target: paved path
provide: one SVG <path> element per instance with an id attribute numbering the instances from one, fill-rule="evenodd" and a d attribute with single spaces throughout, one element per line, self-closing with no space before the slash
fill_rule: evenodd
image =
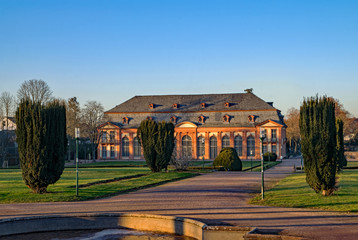
<path id="1" fill-rule="evenodd" d="M 253 226 L 262 229 L 275 231 L 285 235 L 302 236 L 312 239 L 358 239 L 358 215 L 300 209 L 256 206 L 247 204 L 248 199 L 252 198 L 252 194 L 260 191 L 260 173 L 252 172 L 216 172 L 184 180 L 105 199 L 82 202 L 56 203 L 0 204 L 0 218 L 10 218 L 23 216 L 44 215 L 69 215 L 81 213 L 144 213 L 181 216 L 200 220 L 210 225 L 227 224 L 238 226 Z M 265 172 L 265 184 L 269 185 L 292 173 L 293 164 L 298 165 L 299 159 L 291 159 Z"/>

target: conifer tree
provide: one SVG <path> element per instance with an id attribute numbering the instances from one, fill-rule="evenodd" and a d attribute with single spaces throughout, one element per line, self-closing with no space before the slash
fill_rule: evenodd
<path id="1" fill-rule="evenodd" d="M 163 121 L 157 124 L 154 120 L 143 120 L 141 124 L 137 131 L 138 135 L 143 147 L 143 154 L 149 168 L 154 172 L 159 172 L 163 169 L 166 169 L 168 165 L 171 158 L 174 147 L 174 125 L 171 123 L 167 123 Z"/>
<path id="2" fill-rule="evenodd" d="M 344 166 L 347 166 L 347 161 L 344 154 L 344 139 L 343 134 L 344 124 L 342 120 L 341 119 L 337 119 L 336 123 L 337 135 L 337 171 L 338 171 L 342 170 Z"/>
<path id="3" fill-rule="evenodd" d="M 157 172 L 156 161 L 156 150 L 155 150 L 157 134 L 158 130 L 158 126 L 156 122 L 150 119 L 141 122 L 140 126 L 137 130 L 137 136 L 138 136 L 143 148 L 143 154 L 146 161 L 147 165 L 153 172 Z"/>
<path id="4" fill-rule="evenodd" d="M 334 102 L 325 96 L 320 98 L 317 96 L 304 100 L 300 110 L 300 128 L 302 151 L 304 162 L 307 182 L 317 193 L 322 191 L 323 196 L 332 194 L 335 186 L 335 177 L 337 164 L 336 151 L 336 140 L 335 109 Z"/>
<path id="5" fill-rule="evenodd" d="M 54 101 L 45 106 L 38 102 L 34 102 L 27 100 L 23 100 L 17 109 L 16 116 L 17 127 L 16 132 L 22 177 L 26 185 L 36 193 L 46 193 L 48 185 L 56 182 L 60 177 L 64 168 L 64 160 L 66 149 L 66 114 L 64 106 L 59 101 Z"/>
<path id="6" fill-rule="evenodd" d="M 164 167 L 166 170 L 169 163 L 174 147 L 174 125 L 171 123 L 166 123 L 165 121 L 161 121 L 163 122 L 158 123 L 158 130 L 156 146 L 155 148 L 157 153 L 156 159 L 156 163 L 157 171 L 161 171 Z"/>

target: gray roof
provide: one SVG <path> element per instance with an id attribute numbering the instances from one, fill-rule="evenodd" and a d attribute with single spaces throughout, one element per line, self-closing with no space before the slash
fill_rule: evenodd
<path id="1" fill-rule="evenodd" d="M 169 95 L 147 96 L 136 96 L 106 112 L 105 113 L 106 119 L 114 124 L 123 128 L 135 128 L 139 126 L 141 121 L 150 116 L 157 121 L 170 121 L 171 117 L 176 117 L 176 124 L 183 122 L 193 122 L 199 127 L 253 127 L 258 124 L 267 120 L 271 120 L 284 125 L 282 116 L 278 110 L 272 106 L 272 103 L 268 103 L 258 97 L 252 93 L 236 93 L 234 94 L 214 94 L 192 95 Z M 255 116 L 255 121 L 251 123 L 248 119 L 249 114 Z M 223 122 L 223 117 L 227 114 L 230 118 L 230 122 Z M 198 117 L 203 115 L 205 122 L 199 122 Z M 124 123 L 122 118 L 127 118 L 128 122 Z M 179 108 L 174 108 L 172 104 L 177 104 Z M 202 109 L 201 104 L 205 103 L 206 107 Z M 153 109 L 148 106 L 151 104 L 155 105 Z M 230 103 L 229 107 L 225 107 L 225 103 Z"/>
<path id="2" fill-rule="evenodd" d="M 151 112 L 191 112 L 224 111 L 257 110 L 275 110 L 275 108 L 252 93 L 236 93 L 234 94 L 213 94 L 191 95 L 166 95 L 144 96 L 136 96 L 113 108 L 105 113 L 128 113 Z M 206 107 L 202 108 L 200 103 L 205 103 Z M 230 103 L 230 107 L 225 107 L 226 102 Z M 178 104 L 178 108 L 173 108 L 173 104 Z M 150 109 L 149 104 L 153 104 L 154 108 Z"/>

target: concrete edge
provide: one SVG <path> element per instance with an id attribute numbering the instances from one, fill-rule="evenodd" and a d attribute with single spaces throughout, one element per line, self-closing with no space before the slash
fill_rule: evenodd
<path id="1" fill-rule="evenodd" d="M 0 219 L 0 237 L 19 234 L 38 232 L 74 230 L 86 230 L 116 228 L 125 228 L 143 231 L 158 232 L 186 236 L 194 238 L 198 240 L 213 240 L 248 239 L 292 240 L 303 239 L 288 236 L 272 235 L 267 235 L 257 234 L 257 228 L 251 227 L 223 226 L 209 226 L 199 221 L 187 218 L 171 216 L 144 214 L 134 214 L 130 213 L 122 214 L 114 214 L 109 213 L 105 214 L 90 214 L 70 215 L 66 216 L 62 215 L 21 217 L 6 219 Z"/>
<path id="2" fill-rule="evenodd" d="M 127 228 L 145 231 L 160 232 L 187 236 L 199 239 L 203 239 L 203 229 L 207 226 L 204 223 L 194 220 L 186 218 L 167 216 L 143 214 L 81 214 L 83 215 L 67 216 L 59 216 L 55 215 L 49 216 L 44 216 L 22 217 L 0 220 L 0 236 L 5 236 L 17 234 L 36 232 L 71 230 L 102 229 L 111 228 Z"/>

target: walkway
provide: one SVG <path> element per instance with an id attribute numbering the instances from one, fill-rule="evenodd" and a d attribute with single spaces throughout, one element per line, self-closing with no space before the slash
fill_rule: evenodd
<path id="1" fill-rule="evenodd" d="M 216 172 L 184 180 L 105 199 L 82 202 L 54 203 L 6 204 L 0 206 L 0 218 L 8 218 L 38 215 L 69 215 L 81 213 L 143 213 L 181 216 L 199 220 L 211 225 L 219 225 L 252 226 L 287 235 L 302 236 L 312 239 L 358 239 L 358 215 L 329 212 L 325 212 L 303 209 L 268 207 L 248 205 L 247 201 L 251 198 L 252 194 L 260 191 L 260 173 L 254 172 Z M 265 185 L 271 184 L 292 173 L 293 165 L 299 165 L 299 159 L 290 159 L 265 172 Z"/>

